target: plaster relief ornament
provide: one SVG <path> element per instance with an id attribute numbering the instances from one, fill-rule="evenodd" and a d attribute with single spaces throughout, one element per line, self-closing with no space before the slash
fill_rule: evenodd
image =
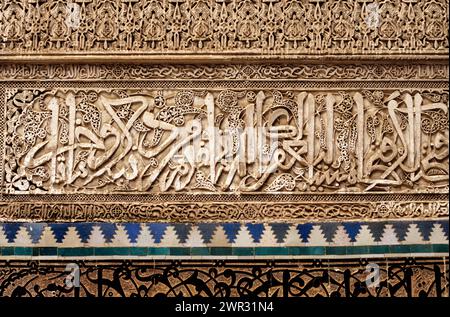
<path id="1" fill-rule="evenodd" d="M 6 102 L 5 193 L 60 193 L 211 192 L 289 192 L 293 193 L 386 192 L 442 192 L 448 189 L 448 93 L 389 90 L 333 91 L 210 89 L 206 90 L 98 89 L 14 89 L 9 92 Z"/>

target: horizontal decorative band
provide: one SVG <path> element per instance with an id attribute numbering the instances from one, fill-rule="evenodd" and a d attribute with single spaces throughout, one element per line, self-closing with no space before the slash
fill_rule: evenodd
<path id="1" fill-rule="evenodd" d="M 428 256 L 448 255 L 449 251 L 449 244 L 413 244 L 411 245 L 384 245 L 335 247 L 333 246 L 289 247 L 198 247 L 163 247 L 159 248 L 151 247 L 95 247 L 97 248 L 87 247 L 61 248 L 57 247 L 0 247 L 0 258 L 23 257 L 31 258 L 38 257 L 78 258 L 109 257 L 138 258 L 146 258 L 150 257 L 161 258 L 161 257 L 179 259 L 180 257 L 199 258 L 209 257 L 214 258 L 230 257 L 237 258 L 261 257 L 288 258 L 300 258 L 340 256 L 338 257 L 367 256 L 371 257 L 378 256 L 383 256 L 387 257 L 392 256 L 405 257 L 425 255 Z"/>
<path id="2" fill-rule="evenodd" d="M 0 63 L 0 81 L 70 81 L 90 81 L 95 82 L 107 80 L 118 80 L 122 82 L 126 80 L 152 81 L 156 80 L 163 81 L 200 80 L 206 81 L 215 80 L 221 81 L 240 80 L 269 80 L 273 82 L 283 80 L 321 80 L 326 79 L 333 80 L 390 80 L 396 82 L 404 80 L 445 80 L 449 78 L 449 68 L 448 63 L 423 64 L 398 62 L 394 65 L 381 63 L 357 64 L 327 64 L 322 62 L 321 64 L 243 64 L 186 65 L 182 64 L 172 65 L 166 63 L 157 65 L 147 64 L 40 64 L 32 63 L 28 64 Z"/>
<path id="3" fill-rule="evenodd" d="M 424 55 L 448 54 L 448 34 L 445 27 L 448 23 L 448 4 L 445 0 L 427 1 L 386 1 L 374 2 L 353 0 L 309 1 L 274 1 L 252 0 L 237 1 L 187 0 L 147 1 L 93 0 L 69 2 L 20 0 L 3 4 L 0 19 L 0 54 L 5 55 L 36 55 L 40 58 L 47 54 L 56 58 L 69 52 L 75 55 L 81 54 L 93 58 L 114 54 L 116 59 L 133 56 L 142 58 L 153 55 L 163 56 L 167 59 L 182 59 L 192 55 L 206 55 L 219 56 L 231 59 L 244 55 L 269 56 L 305 55 L 311 57 L 361 55 L 375 56 L 400 54 L 413 56 Z"/>
<path id="4" fill-rule="evenodd" d="M 281 260 L 256 258 L 252 260 L 211 259 L 195 260 L 159 260 L 155 259 L 141 260 L 77 260 L 61 258 L 54 260 L 16 260 L 0 261 L 0 296 L 19 297 L 156 297 L 177 297 L 182 299 L 186 297 L 233 297 L 258 298 L 293 297 L 408 297 L 448 297 L 448 255 L 437 257 L 426 258 L 418 257 L 338 259 L 332 258 L 327 259 L 321 258 Z M 379 279 L 370 274 L 377 271 Z M 70 273 L 78 279 L 71 278 Z M 279 306 L 273 308 L 279 311 Z"/>
<path id="5" fill-rule="evenodd" d="M 448 200 L 406 202 L 408 201 L 368 202 L 353 201 L 331 202 L 310 201 L 306 202 L 291 202 L 277 201 L 275 195 L 272 203 L 251 201 L 223 202 L 206 201 L 202 202 L 160 202 L 156 203 L 142 202 L 138 203 L 128 202 L 100 202 L 94 203 L 82 202 L 78 203 L 62 202 L 0 202 L 0 221 L 64 221 L 149 222 L 156 222 L 171 221 L 175 222 L 246 221 L 310 221 L 333 220 L 350 220 L 371 219 L 376 220 L 410 218 L 428 218 L 449 217 L 449 204 Z"/>
<path id="6" fill-rule="evenodd" d="M 237 248 L 274 247 L 302 247 L 316 246 L 325 247 L 340 246 L 344 247 L 363 246 L 378 246 L 413 245 L 417 244 L 430 245 L 448 244 L 449 228 L 449 223 L 448 219 L 433 220 L 357 222 L 290 223 L 198 223 L 194 224 L 172 223 L 26 223 L 14 222 L 0 223 L 0 247 L 54 247 L 63 248 L 122 247 L 127 248 L 138 247 L 157 248 L 180 247 L 185 250 L 198 247 L 202 248 L 229 247 Z"/>

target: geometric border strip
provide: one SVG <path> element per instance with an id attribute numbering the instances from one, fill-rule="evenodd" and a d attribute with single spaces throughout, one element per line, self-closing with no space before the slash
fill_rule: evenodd
<path id="1" fill-rule="evenodd" d="M 123 247 L 71 248 L 39 247 L 0 247 L 0 259 L 52 259 L 56 258 L 85 259 L 91 258 L 100 259 L 109 259 L 113 258 L 130 259 L 206 259 L 252 259 L 263 258 L 267 259 L 302 258 L 357 258 L 364 257 L 368 258 L 379 257 L 418 257 L 445 256 L 449 254 L 449 244 L 415 244 L 411 245 L 396 245 L 392 246 L 384 245 L 339 247 L 332 246 L 298 247 L 256 247 L 252 248 L 238 247 L 199 247 L 189 248 L 185 247 L 155 248 L 133 247 L 129 248 Z"/>
<path id="2" fill-rule="evenodd" d="M 212 65 L 204 64 L 127 64 L 20 64 L 10 63 L 0 65 L 0 81 L 50 81 L 61 80 L 65 81 L 76 80 L 88 81 L 137 80 L 168 80 L 172 78 L 178 80 L 196 80 L 200 79 L 213 80 L 290 80 L 314 80 L 321 79 L 360 80 L 392 80 L 396 81 L 414 79 L 431 80 L 448 79 L 449 73 L 448 62 L 436 61 L 432 64 L 397 61 L 395 65 L 377 63 L 341 64 L 325 63 L 318 64 L 308 63 L 303 60 L 301 64 L 296 63 L 272 64 L 268 63 L 242 64 L 216 64 Z M 209 58 L 201 61 L 208 64 Z"/>
<path id="3" fill-rule="evenodd" d="M 175 222 L 214 221 L 266 221 L 270 219 L 281 221 L 344 220 L 410 218 L 432 218 L 449 217 L 449 200 L 413 201 L 367 201 L 371 196 L 361 195 L 360 199 L 366 199 L 366 201 L 315 202 L 280 201 L 274 204 L 261 201 L 233 201 L 227 202 L 209 201 L 197 202 L 193 201 L 151 202 L 60 202 L 0 202 L 0 221 L 9 221 L 13 220 L 26 221 L 74 221 L 159 222 L 164 221 Z"/>
<path id="4" fill-rule="evenodd" d="M 222 260 L 201 260 L 189 261 L 185 260 L 123 261 L 116 260 L 100 261 L 44 261 L 0 261 L 0 297 L 158 297 L 158 302 L 164 297 L 260 297 L 331 297 L 448 297 L 449 292 L 448 275 L 448 257 L 443 256 L 431 258 L 387 258 L 333 259 L 261 260 L 244 261 Z M 376 264 L 379 270 L 379 286 L 369 287 L 367 281 L 370 277 L 367 264 Z M 79 274 L 79 286 L 67 287 L 67 277 L 76 267 Z"/>
<path id="5" fill-rule="evenodd" d="M 408 256 L 412 254 L 448 253 L 449 219 L 438 219 L 423 221 L 344 222 L 309 223 L 199 223 L 195 224 L 183 223 L 22 223 L 16 222 L 0 223 L 0 257 L 32 257 L 36 256 L 85 257 L 119 256 L 124 257 L 157 257 L 178 256 L 187 257 L 232 256 L 237 257 L 278 256 L 298 257 L 307 256 L 347 256 L 368 254 L 377 255 L 401 254 Z"/>

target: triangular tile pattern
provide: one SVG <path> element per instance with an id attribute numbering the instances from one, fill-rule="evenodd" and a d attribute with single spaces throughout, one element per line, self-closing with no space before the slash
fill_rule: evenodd
<path id="1" fill-rule="evenodd" d="M 224 223 L 226 224 L 222 224 L 222 226 L 227 236 L 228 240 L 228 242 L 233 243 L 236 238 L 236 236 L 241 226 L 241 224 L 237 223 Z"/>
<path id="2" fill-rule="evenodd" d="M 380 241 L 380 244 L 385 245 L 392 245 L 399 244 L 399 240 L 395 230 L 392 224 L 387 224 L 385 227 L 383 234 Z"/>
<path id="3" fill-rule="evenodd" d="M 16 246 L 28 246 L 32 244 L 32 241 L 30 236 L 28 233 L 28 231 L 25 226 L 21 226 L 16 233 L 14 244 Z"/>
<path id="4" fill-rule="evenodd" d="M 346 246 L 351 245 L 351 239 L 348 234 L 344 226 L 340 225 L 339 225 L 336 230 L 333 237 L 332 241 L 334 245 L 341 246 Z"/>
<path id="5" fill-rule="evenodd" d="M 54 223 L 56 224 L 51 224 L 49 225 L 55 237 L 56 241 L 60 243 L 63 241 L 64 237 L 66 234 L 70 225 L 71 224 L 65 223 Z"/>
<path id="6" fill-rule="evenodd" d="M 123 225 L 118 224 L 116 228 L 117 228 L 110 244 L 118 247 L 124 247 L 135 244 L 135 241 L 131 241 L 126 230 L 124 225 Z"/>
<path id="7" fill-rule="evenodd" d="M 168 225 L 165 231 L 165 233 L 161 240 L 160 244 L 161 246 L 174 247 L 182 247 L 183 245 L 177 233 L 176 228 L 174 225 Z"/>
<path id="8" fill-rule="evenodd" d="M 282 238 L 280 243 L 280 239 L 275 236 L 273 227 L 271 226 L 264 226 L 264 230 L 258 243 L 256 244 L 259 246 L 266 246 L 264 247 L 276 246 L 280 245 L 283 240 Z M 287 233 L 282 234 L 285 236 L 286 234 Z"/>
<path id="9" fill-rule="evenodd" d="M 360 229 L 355 239 L 354 245 L 361 245 L 359 246 L 368 245 L 374 245 L 375 243 L 373 235 L 369 228 L 369 225 L 365 224 L 364 224 L 360 226 Z"/>
<path id="10" fill-rule="evenodd" d="M 155 242 L 156 243 L 160 243 L 162 238 L 164 235 L 167 228 L 168 224 L 164 223 L 151 223 L 147 225 L 153 238 Z"/>
<path id="11" fill-rule="evenodd" d="M 298 232 L 301 238 L 302 242 L 308 242 L 308 239 L 311 231 L 313 227 L 313 224 L 309 223 L 304 223 L 306 224 L 299 224 L 297 227 Z"/>
<path id="12" fill-rule="evenodd" d="M 290 225 L 286 233 L 286 235 L 283 241 L 282 245 L 285 246 L 298 246 L 305 245 L 305 242 L 301 239 L 303 239 L 299 233 L 299 231 L 298 226 L 294 225 Z M 309 230 L 308 233 L 309 235 Z"/>
<path id="13" fill-rule="evenodd" d="M 308 239 L 307 244 L 313 246 L 318 246 L 329 245 L 329 243 L 326 238 L 322 230 L 321 225 L 313 225 L 312 229 L 308 237 Z"/>
<path id="14" fill-rule="evenodd" d="M 30 236 L 33 244 L 37 244 L 40 241 L 45 228 L 46 228 L 46 224 L 44 223 L 26 223 L 28 224 L 24 224 L 24 225 L 27 229 Z"/>
<path id="15" fill-rule="evenodd" d="M 150 232 L 149 227 L 146 225 L 142 225 L 138 236 L 136 240 L 136 246 L 140 247 L 144 247 L 155 246 L 156 244 L 152 235 Z"/>
<path id="16" fill-rule="evenodd" d="M 182 223 L 28 223 L 13 222 L 9 223 L 0 223 L 0 246 L 50 246 L 67 247 L 90 246 L 122 246 L 183 247 L 219 246 L 260 247 L 275 246 L 331 246 L 413 244 L 448 244 L 448 220 L 416 220 L 415 221 L 359 222 L 351 221 L 345 222 L 309 223 L 292 224 L 286 223 L 202 223 L 198 224 Z"/>
<path id="17" fill-rule="evenodd" d="M 430 243 L 436 244 L 440 244 L 446 241 L 447 241 L 448 244 L 448 234 L 447 236 L 442 225 L 441 224 L 436 222 L 433 225 L 429 238 Z"/>
<path id="18" fill-rule="evenodd" d="M 290 227 L 290 225 L 286 223 L 273 223 L 268 225 L 273 229 L 271 230 L 276 237 L 278 243 L 283 243 Z M 267 232 L 267 228 L 266 226 L 266 230 Z"/>
<path id="19" fill-rule="evenodd" d="M 55 247 L 62 243 L 63 241 L 64 240 L 57 241 L 53 232 L 52 228 L 49 226 L 44 226 L 39 240 L 36 244 L 41 247 Z"/>
<path id="20" fill-rule="evenodd" d="M 419 244 L 423 242 L 424 240 L 423 236 L 418 227 L 417 224 L 412 223 L 408 228 L 405 238 L 403 242 L 405 244 Z"/>
<path id="21" fill-rule="evenodd" d="M 6 236 L 2 225 L 0 225 L 0 247 L 5 246 L 9 245 L 8 244 L 8 241 Z"/>
<path id="22" fill-rule="evenodd" d="M 185 247 L 201 247 L 205 245 L 202 235 L 198 227 L 196 226 L 192 226 L 188 236 L 184 244 Z"/>
<path id="23" fill-rule="evenodd" d="M 210 243 L 217 226 L 216 224 L 210 223 L 201 223 L 197 225 L 197 226 L 202 236 L 204 242 L 206 243 Z"/>
<path id="24" fill-rule="evenodd" d="M 123 226 L 131 243 L 136 243 L 141 230 L 141 224 L 137 223 L 124 223 Z"/>
<path id="25" fill-rule="evenodd" d="M 247 247 L 252 246 L 252 248 L 255 244 L 255 240 L 253 235 L 251 234 L 248 226 L 240 226 L 240 229 L 237 234 L 232 245 L 235 247 Z"/>
<path id="26" fill-rule="evenodd" d="M 222 225 L 217 225 L 213 235 L 209 242 L 207 242 L 207 246 L 212 247 L 228 247 L 232 245 L 229 241 L 228 237 L 224 228 Z"/>

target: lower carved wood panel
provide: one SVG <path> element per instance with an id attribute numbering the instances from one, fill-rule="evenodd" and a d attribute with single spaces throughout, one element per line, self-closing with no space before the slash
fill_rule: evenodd
<path id="1" fill-rule="evenodd" d="M 62 261 L 53 262 L 49 261 L 30 262 L 20 261 L 0 262 L 0 296 L 21 297 L 176 297 L 200 296 L 205 297 L 313 297 L 317 296 L 332 297 L 444 297 L 449 295 L 448 276 L 449 272 L 448 257 L 441 258 L 373 259 L 345 260 L 247 261 L 121 261 L 79 261 L 74 263 Z M 379 274 L 377 287 L 365 281 L 371 279 L 368 265 L 377 267 Z M 79 284 L 71 284 L 74 276 L 79 276 Z M 68 275 L 76 271 L 72 277 Z"/>

